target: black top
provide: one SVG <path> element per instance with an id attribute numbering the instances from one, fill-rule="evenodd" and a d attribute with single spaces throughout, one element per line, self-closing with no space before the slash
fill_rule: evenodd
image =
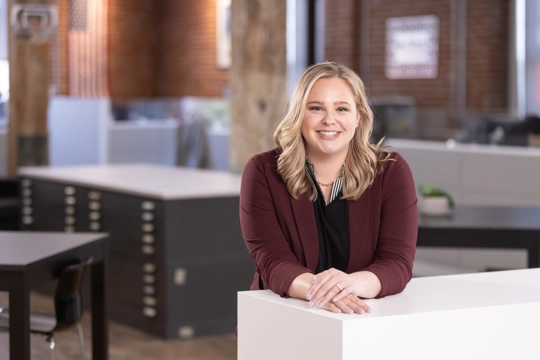
<path id="1" fill-rule="evenodd" d="M 349 256 L 349 241 L 348 206 L 347 200 L 341 199 L 342 193 L 342 175 L 334 183 L 328 205 L 325 201 L 324 195 L 319 185 L 316 185 L 318 193 L 317 199 L 313 203 L 318 235 L 319 249 L 319 260 L 316 271 L 318 273 L 333 268 L 346 272 Z M 315 184 L 317 184 L 312 163 L 306 160 L 306 166 Z"/>

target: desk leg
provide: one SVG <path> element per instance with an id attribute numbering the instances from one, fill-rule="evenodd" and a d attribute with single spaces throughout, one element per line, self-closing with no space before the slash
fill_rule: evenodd
<path id="1" fill-rule="evenodd" d="M 9 307 L 10 315 L 9 324 L 10 360 L 30 360 L 30 331 L 29 290 L 23 274 L 12 282 L 13 285 L 9 292 Z"/>
<path id="2" fill-rule="evenodd" d="M 92 359 L 97 360 L 108 360 L 108 323 L 106 307 L 106 266 L 105 262 L 99 262 L 92 265 L 92 276 L 91 280 L 92 296 Z"/>
<path id="3" fill-rule="evenodd" d="M 540 235 L 538 235 L 534 242 L 535 245 L 529 248 L 528 251 L 528 268 L 536 268 L 540 267 Z"/>

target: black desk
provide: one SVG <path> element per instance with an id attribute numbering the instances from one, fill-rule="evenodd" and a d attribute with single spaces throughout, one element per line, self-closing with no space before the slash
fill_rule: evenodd
<path id="1" fill-rule="evenodd" d="M 418 246 L 435 247 L 491 248 L 514 249 L 526 249 L 528 253 L 528 268 L 535 268 L 540 267 L 540 208 L 526 207 L 456 207 L 450 217 L 431 217 L 420 215 L 419 219 Z"/>
<path id="2" fill-rule="evenodd" d="M 105 290 L 107 251 L 107 244 L 108 236 L 104 234 L 71 234 L 44 232 L 0 232 L 0 291 L 9 291 L 10 323 L 10 360 L 30 360 L 29 305 L 29 293 L 31 288 L 58 278 L 64 267 L 91 257 L 95 259 L 91 267 L 92 317 L 92 349 L 93 359 L 108 360 L 108 333 L 105 296 Z"/>
<path id="3" fill-rule="evenodd" d="M 255 267 L 243 241 L 238 214 L 240 185 L 240 175 L 214 171 L 139 164 L 111 164 L 67 167 L 48 167 L 20 168 L 21 180 L 21 228 L 26 231 L 105 232 L 110 234 L 108 292 L 110 318 L 159 337 L 170 338 L 185 338 L 231 333 L 237 324 L 237 291 L 249 290 Z"/>

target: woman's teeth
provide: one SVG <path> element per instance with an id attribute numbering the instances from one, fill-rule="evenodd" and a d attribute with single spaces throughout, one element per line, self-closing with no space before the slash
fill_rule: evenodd
<path id="1" fill-rule="evenodd" d="M 336 132 L 330 132 L 320 131 L 319 133 L 325 136 L 330 137 L 334 136 L 338 133 Z"/>

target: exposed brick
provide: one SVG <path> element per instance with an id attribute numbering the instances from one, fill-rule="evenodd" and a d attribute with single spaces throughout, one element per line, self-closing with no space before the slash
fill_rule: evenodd
<path id="1" fill-rule="evenodd" d="M 371 0 L 369 4 L 369 72 L 370 82 L 368 91 L 373 96 L 398 95 L 411 96 L 415 98 L 419 109 L 440 110 L 447 113 L 450 105 L 451 53 L 452 49 L 451 28 L 451 10 L 452 0 Z M 471 113 L 503 112 L 507 110 L 507 93 L 508 13 L 509 9 L 508 0 L 475 0 L 467 2 L 467 111 Z M 385 77 L 385 59 L 386 19 L 392 17 L 427 15 L 437 15 L 440 21 L 439 44 L 439 66 L 437 79 L 414 79 L 390 80 Z M 361 46 L 359 8 L 360 1 L 344 0 L 326 1 L 325 14 L 325 58 L 339 61 L 357 71 L 360 63 L 360 50 Z"/>
<path id="2" fill-rule="evenodd" d="M 221 97 L 223 88 L 228 83 L 228 71 L 216 68 L 216 9 L 214 0 L 181 1 L 175 0 L 111 0 L 109 11 L 109 83 L 111 98 L 116 99 L 147 97 L 169 97 L 190 96 Z"/>

